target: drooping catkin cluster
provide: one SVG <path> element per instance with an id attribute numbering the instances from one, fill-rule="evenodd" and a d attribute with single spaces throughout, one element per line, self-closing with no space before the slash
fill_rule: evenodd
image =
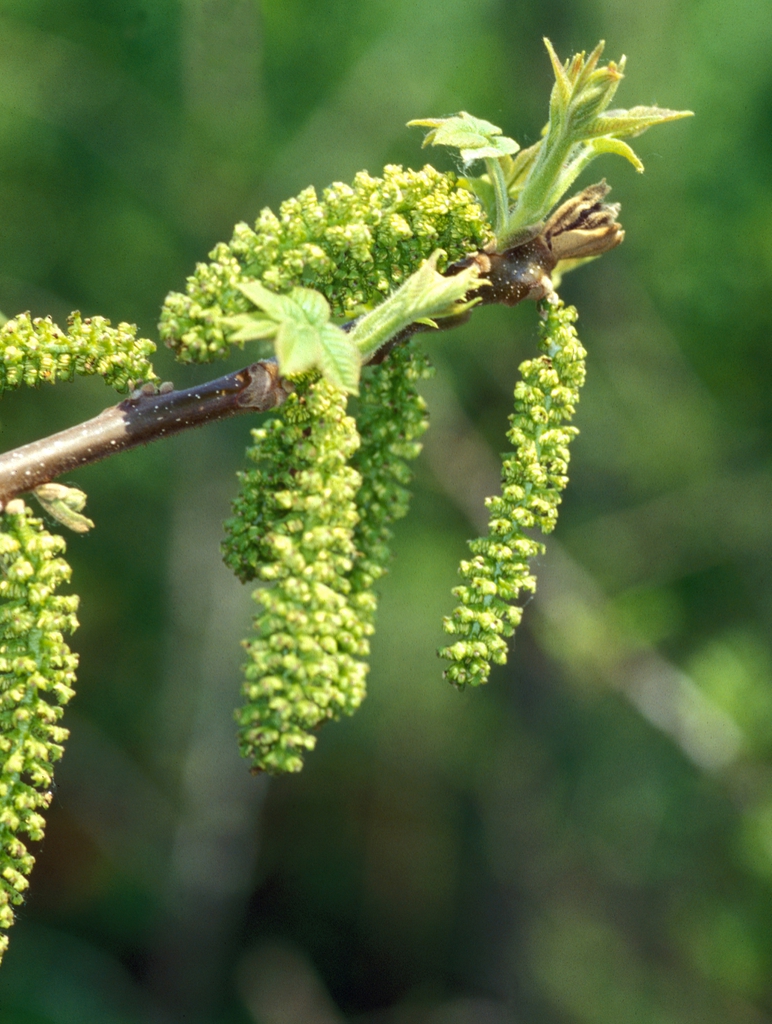
<path id="1" fill-rule="evenodd" d="M 542 543 L 531 538 L 525 531 L 536 526 L 546 535 L 555 528 L 562 491 L 568 483 L 569 442 L 578 432 L 577 428 L 565 425 L 573 416 L 585 375 L 585 353 L 573 326 L 578 314 L 560 301 L 541 305 L 540 357 L 520 364 L 521 379 L 515 387 L 515 407 L 508 436 L 516 452 L 502 464 L 502 494 L 485 500 L 490 512 L 488 536 L 469 542 L 473 558 L 460 564 L 459 572 L 466 582 L 452 591 L 461 603 L 443 623 L 446 633 L 461 638 L 438 652 L 451 662 L 444 675 L 458 686 L 483 684 L 488 680 L 491 663 L 504 664 L 508 649 L 504 638 L 512 635 L 522 616 L 522 608 L 514 604 L 522 592 L 534 593 L 536 582 L 528 561 L 545 550 Z"/>
<path id="2" fill-rule="evenodd" d="M 281 205 L 278 216 L 266 207 L 260 214 L 253 230 L 246 223 L 237 224 L 231 243 L 219 243 L 210 254 L 210 263 L 201 263 L 188 279 L 186 293 L 171 293 L 165 301 L 159 326 L 162 336 L 183 362 L 207 362 L 227 355 L 229 349 L 227 317 L 248 311 L 251 305 L 236 286 L 245 279 L 258 279 L 275 292 L 285 292 L 296 286 L 312 286 L 328 299 L 334 317 L 352 317 L 378 304 L 438 248 L 447 253 L 438 269 L 492 240 L 492 229 L 482 208 L 471 192 L 460 186 L 454 173 L 442 173 L 428 165 L 418 172 L 390 164 L 379 178 L 360 171 L 351 186 L 337 182 L 324 190 L 321 200 L 312 186 Z"/>
<path id="3" fill-rule="evenodd" d="M 226 522 L 225 561 L 243 580 L 256 579 L 266 585 L 254 593 L 262 609 L 254 621 L 255 636 L 244 643 L 248 654 L 243 689 L 245 704 L 237 713 L 240 749 L 256 769 L 275 772 L 300 771 L 303 752 L 315 747 L 314 729 L 326 720 L 352 713 L 364 698 L 367 666 L 361 659 L 369 653 L 370 623 L 359 615 L 349 601 L 351 572 L 355 555 L 353 532 L 358 520 L 354 498 L 362 480 L 348 462 L 360 442 L 353 419 L 346 415 L 346 395 L 323 380 L 300 385 L 283 406 L 280 415 L 252 433 L 255 443 L 248 453 L 256 467 L 241 474 L 241 490 L 233 505 L 235 516 Z"/>
<path id="4" fill-rule="evenodd" d="M 72 695 L 78 656 L 72 653 L 62 637 L 76 629 L 77 596 L 56 595 L 57 588 L 70 579 L 70 568 L 61 556 L 66 548 L 62 537 L 49 534 L 19 498 L 9 502 L 1 518 L 0 543 L 0 929 L 5 930 L 14 923 L 13 905 L 21 904 L 34 859 L 20 837 L 36 840 L 43 838 L 44 820 L 39 812 L 51 803 L 52 763 L 60 757 L 68 731 L 57 724 L 64 706 Z M 8 937 L 0 935 L 0 957 L 7 947 Z"/>
<path id="5" fill-rule="evenodd" d="M 325 720 L 354 712 L 365 696 L 366 663 L 377 603 L 371 586 L 387 569 L 391 523 L 408 512 L 410 472 L 406 463 L 421 451 L 417 441 L 428 425 L 424 402 L 413 383 L 430 372 L 426 359 L 407 347 L 368 371 L 360 401 L 358 425 L 346 413 L 346 395 L 322 380 L 301 385 L 282 407 L 281 414 L 253 433 L 255 444 L 247 453 L 257 467 L 241 474 L 241 489 L 233 504 L 234 516 L 225 523 L 224 560 L 243 581 L 258 579 L 267 585 L 254 593 L 263 609 L 255 621 L 256 637 L 245 642 L 250 659 L 245 667 L 244 706 L 237 713 L 241 750 L 258 769 L 276 772 L 300 770 L 303 751 L 316 745 L 312 731 Z"/>
<path id="6" fill-rule="evenodd" d="M 35 386 L 60 380 L 72 381 L 76 375 L 101 375 L 106 383 L 122 393 L 132 390 L 137 382 L 157 379 L 149 358 L 157 349 L 151 340 L 137 338 L 137 327 L 123 322 L 112 328 L 109 319 L 99 316 L 84 319 L 76 311 L 69 319 L 66 334 L 49 318 L 32 318 L 29 313 L 23 313 L 5 322 L 0 328 L 0 391 L 17 388 L 22 385 Z"/>
<path id="7" fill-rule="evenodd" d="M 432 369 L 426 358 L 410 345 L 392 352 L 386 361 L 372 368 L 364 375 L 357 420 L 361 443 L 351 462 L 363 480 L 356 499 L 359 518 L 354 534 L 356 557 L 351 575 L 352 599 L 363 617 L 373 620 L 377 601 L 372 589 L 374 583 L 386 572 L 390 557 L 391 523 L 407 515 L 411 495 L 407 488 L 412 476 L 408 461 L 417 458 L 422 446 L 419 440 L 428 427 L 426 404 L 416 390 L 415 382 L 431 375 Z"/>

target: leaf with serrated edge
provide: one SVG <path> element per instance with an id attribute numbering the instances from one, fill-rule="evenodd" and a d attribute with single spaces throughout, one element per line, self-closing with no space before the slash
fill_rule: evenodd
<path id="1" fill-rule="evenodd" d="M 238 285 L 243 294 L 268 314 L 268 317 L 243 314 L 230 318 L 227 323 L 237 329 L 231 341 L 249 341 L 275 337 L 275 349 L 280 372 L 285 376 L 290 377 L 316 369 L 332 384 L 350 393 L 357 393 L 361 361 L 358 350 L 349 336 L 338 327 L 330 323 L 330 307 L 324 296 L 312 289 L 296 287 L 287 295 L 278 295 L 265 288 L 260 282 L 254 281 Z"/>
<path id="2" fill-rule="evenodd" d="M 276 321 L 267 319 L 258 315 L 248 314 L 239 314 L 224 321 L 226 326 L 236 331 L 228 337 L 230 342 L 245 342 L 269 339 L 275 336 L 279 326 Z"/>
<path id="3" fill-rule="evenodd" d="M 415 120 L 408 122 L 408 126 L 430 127 L 432 131 L 428 132 L 423 142 L 423 147 L 430 145 L 443 145 L 459 149 L 465 162 L 483 158 L 497 158 L 517 152 L 520 147 L 516 141 L 502 135 L 502 130 L 497 126 L 462 111 L 457 115 L 448 118 Z"/>
<path id="4" fill-rule="evenodd" d="M 325 324 L 319 332 L 319 343 L 320 349 L 319 366 L 325 378 L 336 386 L 352 394 L 357 394 L 361 365 L 360 353 L 348 334 L 335 325 Z"/>
<path id="5" fill-rule="evenodd" d="M 302 311 L 307 321 L 316 326 L 321 327 L 330 320 L 330 307 L 324 296 L 316 290 L 300 287 L 294 287 L 290 293 L 289 297 Z"/>
<path id="6" fill-rule="evenodd" d="M 246 282 L 240 282 L 237 286 L 241 292 L 257 306 L 265 311 L 273 319 L 280 323 L 287 315 L 287 305 L 290 301 L 289 296 L 279 295 L 265 287 L 261 282 L 255 280 Z"/>
<path id="7" fill-rule="evenodd" d="M 281 375 L 290 377 L 316 368 L 319 364 L 319 342 L 318 331 L 314 326 L 288 320 L 281 324 L 276 336 L 275 349 Z"/>

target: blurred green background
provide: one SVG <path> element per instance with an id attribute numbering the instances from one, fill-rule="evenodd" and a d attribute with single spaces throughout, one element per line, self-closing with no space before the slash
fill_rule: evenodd
<path id="1" fill-rule="evenodd" d="M 385 579 L 367 703 L 353 719 L 325 727 L 302 775 L 271 781 L 251 778 L 236 754 L 232 718 L 251 601 L 219 562 L 218 541 L 251 423 L 244 417 L 75 473 L 98 529 L 68 542 L 82 608 L 80 690 L 65 719 L 72 732 L 32 884 L 0 973 L 1 1024 L 341 1024 L 761 1024 L 772 1019 L 772 69 L 772 6 L 768 0 L 365 0 L 0 0 L 0 310 L 64 318 L 71 309 L 137 322 L 153 338 L 161 300 L 233 226 L 311 183 L 319 187 L 391 161 L 421 166 L 420 135 L 404 121 L 466 109 L 530 144 L 545 120 L 552 73 L 540 37 L 548 33 L 563 58 L 605 37 L 608 57 L 630 56 L 618 102 L 695 109 L 695 119 L 651 131 L 638 144 L 647 174 L 607 156 L 580 183 L 607 175 L 623 208 L 626 244 L 566 280 L 563 293 L 578 306 L 590 362 L 568 492 L 510 660 L 481 691 L 458 694 L 443 682 L 435 653 L 464 543 L 484 519 L 483 496 L 494 489 L 518 363 L 535 351 L 535 308 L 480 310 L 467 328 L 428 340 L 438 376 L 425 387 L 434 423 L 418 466 L 413 515 L 399 526 L 393 572 Z M 0 441 L 6 449 L 83 419 L 115 400 L 98 381 L 3 397 Z M 158 371 L 181 387 L 215 373 L 174 366 L 164 349 Z"/>

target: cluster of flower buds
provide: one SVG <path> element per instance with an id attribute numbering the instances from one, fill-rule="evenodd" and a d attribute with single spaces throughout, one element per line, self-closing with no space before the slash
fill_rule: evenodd
<path id="1" fill-rule="evenodd" d="M 302 753 L 315 745 L 314 729 L 326 720 L 354 711 L 365 696 L 367 637 L 373 628 L 351 607 L 349 578 L 355 558 L 353 532 L 358 520 L 355 497 L 362 480 L 348 462 L 359 444 L 355 423 L 346 413 L 346 395 L 323 380 L 299 386 L 283 407 L 281 415 L 253 433 L 255 445 L 247 452 L 255 467 L 241 474 L 240 492 L 233 505 L 234 515 L 226 524 L 225 561 L 243 580 L 257 579 L 264 585 L 253 594 L 261 609 L 254 622 L 255 635 L 244 643 L 248 653 L 243 690 L 245 703 L 238 713 L 240 749 L 257 770 L 276 772 L 298 771 L 302 766 Z"/>
<path id="2" fill-rule="evenodd" d="M 158 380 L 149 358 L 157 349 L 152 341 L 137 337 L 137 327 L 123 322 L 114 328 L 108 319 L 98 316 L 84 319 L 76 312 L 69 317 L 67 332 L 62 331 L 50 318 L 32 318 L 29 313 L 22 313 L 0 325 L 0 391 L 58 381 L 72 381 L 76 375 L 99 375 L 120 393 L 132 392 L 136 381 Z"/>
<path id="3" fill-rule="evenodd" d="M 363 618 L 373 621 L 377 601 L 372 587 L 387 571 L 391 556 L 389 547 L 392 536 L 391 524 L 408 514 L 410 499 L 409 485 L 412 475 L 408 462 L 416 458 L 421 450 L 420 438 L 429 426 L 426 405 L 416 388 L 416 382 L 431 375 L 432 369 L 426 358 L 409 345 L 393 351 L 388 360 L 369 369 L 359 402 L 357 422 L 361 443 L 351 460 L 362 480 L 356 499 L 359 521 L 354 532 L 356 557 L 351 575 L 352 599 Z"/>
<path id="4" fill-rule="evenodd" d="M 0 538 L 0 929 L 4 931 L 14 923 L 13 905 L 20 905 L 34 861 L 20 835 L 35 841 L 43 838 L 44 820 L 40 812 L 51 803 L 52 765 L 61 755 L 68 731 L 57 724 L 73 692 L 77 659 L 62 638 L 76 629 L 78 597 L 58 595 L 55 590 L 70 579 L 70 568 L 62 557 L 65 546 L 63 539 L 47 532 L 39 519 L 33 517 L 21 498 L 9 501 L 3 514 Z M 0 936 L 0 957 L 8 945 L 8 937 Z"/>
<path id="5" fill-rule="evenodd" d="M 161 335 L 182 362 L 207 362 L 227 355 L 232 344 L 241 342 L 234 334 L 232 317 L 249 311 L 252 305 L 239 286 L 254 279 L 277 293 L 289 292 L 292 288 L 311 285 L 327 299 L 334 317 L 354 317 L 377 306 L 436 250 L 443 250 L 439 269 L 492 240 L 492 231 L 485 213 L 470 189 L 461 186 L 455 173 L 443 173 L 428 165 L 418 172 L 391 165 L 378 178 L 361 171 L 350 185 L 335 183 L 323 191 L 321 199 L 312 187 L 282 204 L 277 215 L 267 208 L 261 212 L 253 229 L 244 223 L 236 225 L 231 243 L 219 243 L 210 254 L 210 262 L 200 264 L 188 279 L 186 293 L 172 292 L 165 301 L 160 322 Z"/>
<path id="6" fill-rule="evenodd" d="M 256 769 L 274 773 L 300 770 L 303 753 L 316 745 L 315 729 L 325 721 L 354 711 L 365 696 L 366 661 L 377 601 L 372 587 L 388 568 L 390 525 L 408 511 L 410 473 L 406 462 L 419 454 L 418 439 L 427 427 L 425 407 L 414 382 L 429 372 L 426 360 L 407 347 L 383 364 L 370 368 L 356 422 L 346 414 L 346 395 L 322 379 L 301 381 L 276 418 L 253 433 L 254 444 L 247 454 L 254 467 L 241 474 L 240 492 L 233 505 L 234 516 L 226 522 L 225 561 L 242 580 L 262 582 L 253 595 L 262 608 L 255 620 L 255 635 L 244 642 L 248 654 L 243 689 L 245 704 L 237 712 L 241 750 Z"/>
<path id="7" fill-rule="evenodd" d="M 568 424 L 574 413 L 585 376 L 585 352 L 575 332 L 576 310 L 559 302 L 543 302 L 540 345 L 543 355 L 520 364 L 521 379 L 515 387 L 515 408 L 508 436 L 516 451 L 502 463 L 502 493 L 485 501 L 490 511 L 488 536 L 469 542 L 473 558 L 461 562 L 459 571 L 465 582 L 452 591 L 461 603 L 443 623 L 446 633 L 460 638 L 439 653 L 451 662 L 444 675 L 457 686 L 478 685 L 487 681 L 492 663 L 503 664 L 508 656 L 505 638 L 512 635 L 522 616 L 522 608 L 515 604 L 522 592 L 533 593 L 537 583 L 528 563 L 543 550 L 543 545 L 526 532 L 535 527 L 545 534 L 554 530 L 561 493 L 568 481 L 569 442 L 579 431 Z"/>

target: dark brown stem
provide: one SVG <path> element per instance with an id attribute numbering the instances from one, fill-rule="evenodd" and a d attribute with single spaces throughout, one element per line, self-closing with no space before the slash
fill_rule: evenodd
<path id="1" fill-rule="evenodd" d="M 275 361 L 267 360 L 185 391 L 140 392 L 88 421 L 51 436 L 0 455 L 0 511 L 13 498 L 73 470 L 134 447 L 243 412 L 265 412 L 283 403 L 293 386 L 280 377 Z M 541 299 L 552 291 L 550 276 L 558 260 L 597 254 L 618 244 L 624 236 L 616 222 L 618 207 L 601 202 L 609 189 L 604 183 L 588 188 L 558 209 L 542 228 L 503 253 L 481 251 L 470 255 L 450 266 L 445 274 L 452 275 L 475 263 L 488 284 L 466 297 L 478 296 L 482 303 L 514 305 L 526 299 Z M 371 363 L 381 363 L 393 349 L 414 334 L 435 329 L 416 322 L 398 333 L 372 357 Z M 449 329 L 469 319 L 469 313 L 436 321 L 439 329 Z M 342 325 L 349 331 L 356 321 Z"/>
<path id="2" fill-rule="evenodd" d="M 256 363 L 237 372 L 183 391 L 140 393 L 104 411 L 92 419 L 48 437 L 0 455 L 0 511 L 12 499 L 62 475 L 110 456 L 191 428 L 245 412 L 263 412 L 282 404 L 293 387 L 280 377 L 276 363 L 270 360 Z M 542 298 L 549 285 L 549 273 L 554 267 L 551 251 L 538 237 L 503 254 L 478 252 L 449 267 L 446 273 L 453 274 L 476 261 L 482 277 L 490 280 L 491 286 L 479 290 L 482 302 L 513 305 L 527 298 Z M 370 360 L 380 364 L 394 347 L 405 342 L 414 334 L 435 329 L 418 323 L 408 326 L 380 349 Z M 438 329 L 450 329 L 468 319 L 468 314 L 438 320 Z M 357 321 L 342 325 L 349 331 Z"/>
<path id="3" fill-rule="evenodd" d="M 275 361 L 265 361 L 186 390 L 147 394 L 142 392 L 106 409 L 95 417 L 76 426 L 0 455 L 0 508 L 4 508 L 9 500 L 59 476 L 117 453 L 198 426 L 245 412 L 264 412 L 283 402 L 292 387 L 281 379 Z"/>

